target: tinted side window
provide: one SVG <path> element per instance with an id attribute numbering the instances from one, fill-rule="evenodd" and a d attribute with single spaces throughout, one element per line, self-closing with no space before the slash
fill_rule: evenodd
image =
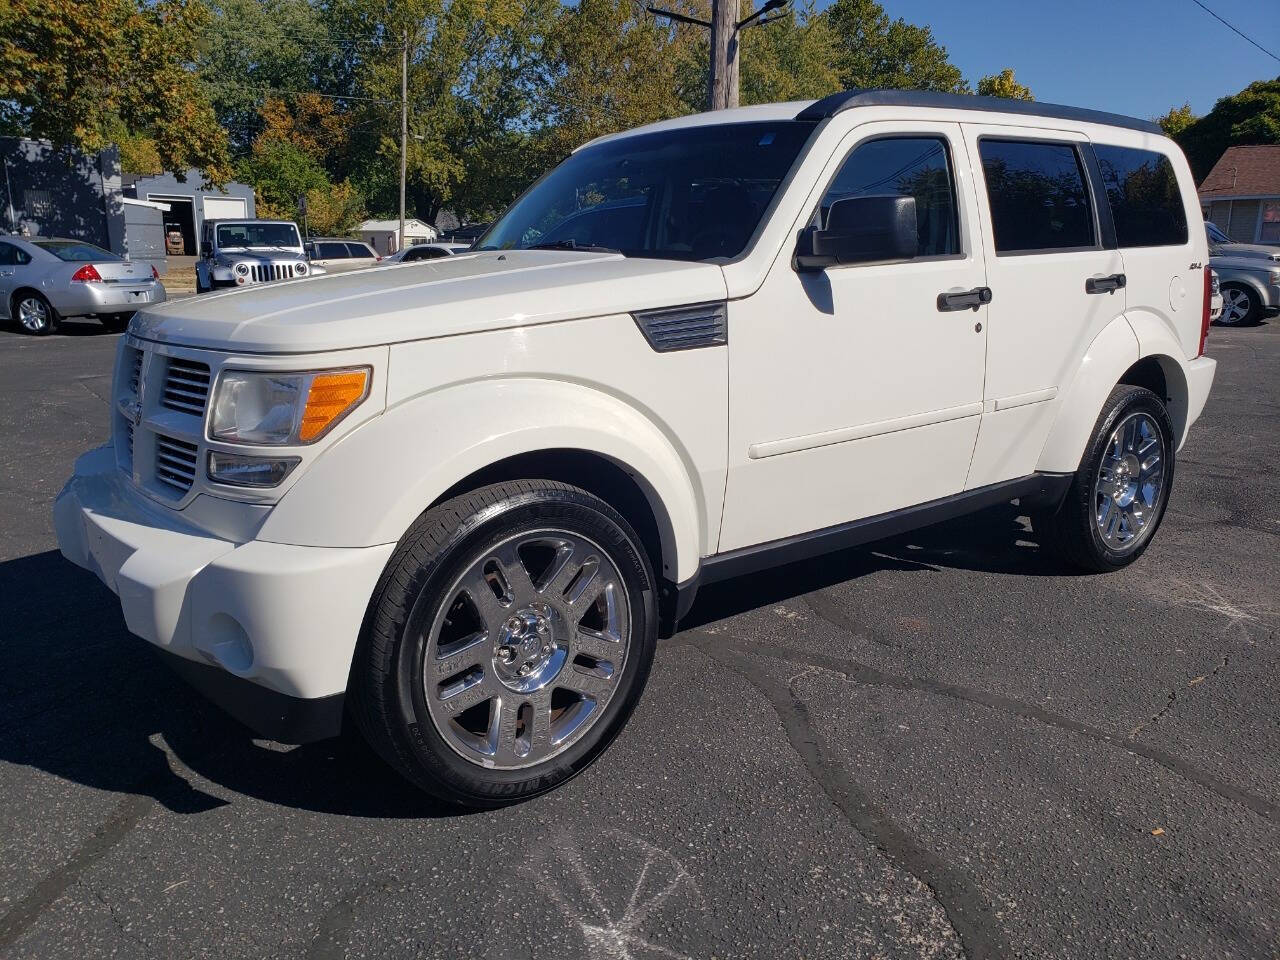
<path id="1" fill-rule="evenodd" d="M 852 197 L 895 195 L 915 197 L 920 257 L 960 254 L 953 180 L 946 141 L 938 137 L 904 137 L 872 140 L 859 145 L 848 157 L 821 201 L 821 214 L 824 226 L 831 205 L 836 201 Z"/>
<path id="2" fill-rule="evenodd" d="M 435 248 L 425 248 L 407 251 L 403 259 L 407 262 L 421 261 L 442 258 L 448 255 L 445 251 Z"/>
<path id="3" fill-rule="evenodd" d="M 1167 157 L 1157 152 L 1096 144 L 1095 150 L 1114 220 L 1118 244 L 1121 248 L 1185 244 L 1188 236 L 1185 210 L 1172 164 Z"/>
<path id="4" fill-rule="evenodd" d="M 350 258 L 372 258 L 376 256 L 368 247 L 360 243 L 346 243 Z"/>
<path id="5" fill-rule="evenodd" d="M 329 242 L 317 244 L 320 259 L 344 259 L 349 257 L 346 244 Z"/>
<path id="6" fill-rule="evenodd" d="M 1068 144 L 1005 141 L 984 139 L 979 144 L 991 213 L 996 253 L 1009 253 L 1091 247 L 1096 244 L 1093 214 L 1086 186 L 1084 171 L 1076 149 Z"/>
<path id="7" fill-rule="evenodd" d="M 23 265 L 29 262 L 30 258 L 25 252 L 12 244 L 6 243 L 0 243 L 0 266 L 8 266 Z"/>

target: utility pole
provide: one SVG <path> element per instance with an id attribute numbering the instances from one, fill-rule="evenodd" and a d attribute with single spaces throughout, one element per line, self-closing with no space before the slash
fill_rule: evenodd
<path id="1" fill-rule="evenodd" d="M 782 18 L 785 14 L 769 17 L 769 13 L 787 6 L 790 0 L 769 0 L 755 12 L 740 20 L 736 19 L 741 7 L 741 0 L 711 0 L 712 17 L 710 21 L 680 13 L 651 6 L 644 7 L 650 14 L 677 22 L 701 27 L 710 31 L 710 67 L 708 76 L 707 109 L 713 110 L 737 107 L 739 103 L 739 33 L 750 26 L 763 26 Z"/>
<path id="2" fill-rule="evenodd" d="M 408 31 L 406 27 L 403 38 L 401 64 L 401 125 L 399 203 L 399 226 L 397 250 L 403 250 L 405 245 L 406 176 L 407 170 L 407 143 L 408 139 L 407 106 Z"/>

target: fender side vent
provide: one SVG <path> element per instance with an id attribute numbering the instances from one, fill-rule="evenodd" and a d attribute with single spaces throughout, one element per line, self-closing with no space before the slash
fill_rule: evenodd
<path id="1" fill-rule="evenodd" d="M 634 312 L 632 316 L 640 330 L 653 349 L 659 353 L 704 347 L 723 345 L 727 343 L 727 310 L 724 301 L 655 310 Z"/>

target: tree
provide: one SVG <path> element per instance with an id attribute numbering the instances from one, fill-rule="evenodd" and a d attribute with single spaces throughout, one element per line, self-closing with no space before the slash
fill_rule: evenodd
<path id="1" fill-rule="evenodd" d="M 1013 68 L 1006 68 L 998 74 L 982 77 L 979 81 L 977 87 L 977 95 L 1029 101 L 1034 101 L 1034 97 L 1029 87 L 1017 82 Z"/>
<path id="2" fill-rule="evenodd" d="M 76 0 L 8 0 L 0 6 L 0 132 L 51 140 L 56 146 L 98 151 L 111 142 L 111 135 L 123 131 L 150 139 L 160 166 L 181 175 L 193 166 L 217 183 L 230 174 L 226 137 L 195 74 L 189 69 L 201 33 L 208 23 L 208 11 L 199 0 L 98 0 L 90 5 Z"/>
<path id="3" fill-rule="evenodd" d="M 1197 182 L 1204 179 L 1227 147 L 1237 145 L 1280 144 L 1280 77 L 1273 80 L 1252 83 L 1238 94 L 1220 99 L 1209 113 L 1185 126 L 1173 136 L 1186 153 Z"/>
<path id="4" fill-rule="evenodd" d="M 1155 119 L 1167 135 L 1175 139 L 1190 127 L 1197 119 L 1187 101 L 1180 107 L 1172 108 L 1162 116 Z"/>
<path id="5" fill-rule="evenodd" d="M 264 218 L 293 219 L 297 213 L 299 197 L 314 190 L 321 191 L 330 187 L 330 181 L 318 160 L 296 145 L 285 140 L 260 138 L 255 144 L 251 156 L 239 162 L 236 167 L 236 178 L 255 187 L 257 212 Z"/>
<path id="6" fill-rule="evenodd" d="M 830 21 L 816 13 L 812 0 L 807 0 L 798 12 L 793 6 L 762 28 L 745 30 L 740 36 L 741 62 L 741 103 L 752 104 L 820 98 L 841 89 L 841 77 L 836 66 L 837 51 Z M 751 12 L 749 8 L 744 8 L 743 17 Z"/>
<path id="7" fill-rule="evenodd" d="M 833 35 L 836 55 L 834 63 L 842 89 L 869 88 L 898 88 L 967 93 L 969 88 L 959 69 L 950 62 L 945 48 L 937 43 L 928 27 L 910 24 L 902 19 L 892 20 L 876 0 L 836 0 L 820 15 L 828 20 Z"/>

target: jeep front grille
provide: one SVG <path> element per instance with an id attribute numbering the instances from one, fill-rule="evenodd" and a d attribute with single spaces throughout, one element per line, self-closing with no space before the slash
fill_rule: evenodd
<path id="1" fill-rule="evenodd" d="M 171 357 L 168 361 L 167 371 L 162 398 L 162 405 L 171 410 L 203 417 L 208 398 L 210 383 L 210 369 L 207 364 Z"/>
<path id="2" fill-rule="evenodd" d="M 268 282 L 292 278 L 294 274 L 294 264 L 255 264 L 250 267 L 250 278 L 255 282 Z"/>
<path id="3" fill-rule="evenodd" d="M 155 438 L 156 448 L 155 474 L 158 481 L 184 494 L 191 488 L 194 482 L 197 468 L 197 446 L 178 439 L 157 434 Z"/>
<path id="4" fill-rule="evenodd" d="M 141 378 L 141 369 L 143 355 L 141 351 L 131 347 L 126 347 L 127 355 L 126 354 L 127 384 L 129 392 L 135 399 L 139 394 L 139 390 Z"/>

